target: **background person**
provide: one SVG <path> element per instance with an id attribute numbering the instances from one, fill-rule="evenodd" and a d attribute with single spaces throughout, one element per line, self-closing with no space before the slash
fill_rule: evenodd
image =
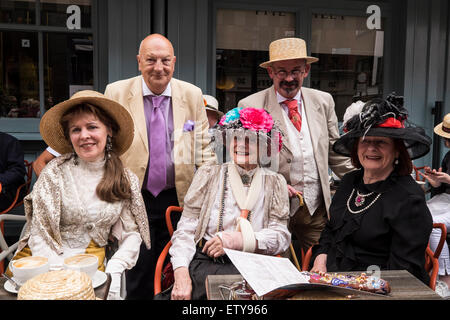
<path id="1" fill-rule="evenodd" d="M 313 263 L 312 271 L 332 272 L 337 271 L 356 271 L 367 270 L 369 266 L 376 265 L 382 270 L 406 270 L 428 285 L 429 277 L 425 269 L 425 252 L 432 227 L 432 219 L 426 204 L 424 192 L 410 175 L 413 167 L 411 159 L 419 158 L 428 152 L 431 141 L 422 128 L 404 126 L 408 114 L 403 105 L 403 97 L 390 94 L 386 100 L 375 99 L 366 103 L 359 114 L 354 115 L 344 126 L 345 133 L 333 146 L 335 152 L 351 157 L 354 166 L 359 169 L 344 176 L 332 201 L 330 209 L 330 220 L 322 232 L 319 244 L 313 248 Z"/>
<path id="2" fill-rule="evenodd" d="M 429 167 L 424 167 L 424 173 L 419 173 L 428 181 L 432 187 L 432 193 L 433 197 L 426 202 L 433 218 L 433 223 L 444 223 L 450 229 L 450 150 L 444 157 L 440 168 L 436 170 Z M 450 285 L 450 256 L 447 242 L 445 241 L 439 259 L 439 278 L 443 283 L 439 281 L 436 287 L 436 291 L 443 296 L 446 297 L 450 295 L 448 288 Z M 443 118 L 443 121 L 434 128 L 434 133 L 444 138 L 446 148 L 450 148 L 450 113 Z M 440 240 L 440 229 L 433 229 L 430 238 L 430 247 L 434 252 Z"/>
<path id="3" fill-rule="evenodd" d="M 129 148 L 133 139 L 133 121 L 127 111 L 119 104 L 94 91 L 86 90 L 74 94 L 70 99 L 59 104 L 47 111 L 41 121 L 40 128 L 41 134 L 46 144 L 63 155 L 49 162 L 42 171 L 31 192 L 24 201 L 27 224 L 24 235 L 20 240 L 15 259 L 31 255 L 48 257 L 51 267 L 62 267 L 65 258 L 81 253 L 93 253 L 99 258 L 99 269 L 111 274 L 112 280 L 108 299 L 119 299 L 122 272 L 133 267 L 137 260 L 141 243 L 150 248 L 150 239 L 148 221 L 138 179 L 129 169 L 124 168 L 119 157 Z M 118 248 L 104 268 L 105 248 L 110 237 L 117 239 Z"/>
<path id="4" fill-rule="evenodd" d="M 12 203 L 16 195 L 18 187 L 25 182 L 24 177 L 26 173 L 24 162 L 24 155 L 22 147 L 18 139 L 4 132 L 0 132 L 0 212 L 8 208 Z M 23 193 L 18 201 L 20 201 L 24 197 Z"/>
<path id="5" fill-rule="evenodd" d="M 305 251 L 318 241 L 321 232 L 327 220 L 327 214 L 331 199 L 328 171 L 330 167 L 338 177 L 353 169 L 349 159 L 341 156 L 332 151 L 333 144 L 339 137 L 338 124 L 332 96 L 328 93 L 308 88 L 302 87 L 304 79 L 308 76 L 312 63 L 317 62 L 318 58 L 308 56 L 305 41 L 298 38 L 284 38 L 272 42 L 269 47 L 270 60 L 259 65 L 267 70 L 269 75 L 273 82 L 271 87 L 249 96 L 238 103 L 239 107 L 265 108 L 279 125 L 283 134 L 284 146 L 279 155 L 279 163 L 274 165 L 279 173 L 283 175 L 287 182 L 289 191 L 291 217 L 289 228 L 298 240 L 300 245 Z M 302 193 L 305 205 L 301 207 L 297 196 L 298 192 Z"/>

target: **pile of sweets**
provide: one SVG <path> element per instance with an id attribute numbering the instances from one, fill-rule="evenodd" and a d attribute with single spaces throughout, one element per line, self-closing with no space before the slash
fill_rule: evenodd
<path id="1" fill-rule="evenodd" d="M 347 274 L 327 273 L 321 272 L 317 273 L 313 272 L 309 272 L 309 282 L 347 288 L 365 291 L 373 293 L 382 294 L 388 294 L 391 290 L 388 282 L 378 277 L 374 276 L 367 276 L 365 273 L 361 273 L 359 276 L 355 276 Z"/>

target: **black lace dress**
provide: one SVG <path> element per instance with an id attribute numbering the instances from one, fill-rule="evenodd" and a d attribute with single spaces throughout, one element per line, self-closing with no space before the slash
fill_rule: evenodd
<path id="1" fill-rule="evenodd" d="M 367 185 L 363 183 L 363 169 L 346 174 L 332 201 L 330 208 L 330 219 L 323 231 L 318 245 L 314 246 L 312 264 L 316 256 L 322 253 L 327 254 L 327 271 L 331 272 L 360 271 L 366 271 L 370 265 L 376 265 L 382 270 L 407 270 L 425 283 L 429 283 L 429 277 L 424 268 L 425 260 L 425 253 L 432 227 L 432 217 L 427 207 L 424 192 L 410 176 L 400 176 L 394 172 L 385 180 Z"/>

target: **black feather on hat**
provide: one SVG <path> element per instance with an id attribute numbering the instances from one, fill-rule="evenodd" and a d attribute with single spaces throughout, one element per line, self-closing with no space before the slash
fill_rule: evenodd
<path id="1" fill-rule="evenodd" d="M 335 152 L 349 157 L 354 144 L 359 137 L 374 136 L 389 137 L 395 139 L 402 139 L 411 158 L 414 159 L 421 157 L 429 152 L 431 143 L 431 138 L 426 135 L 423 128 L 414 126 L 411 123 L 407 122 L 408 112 L 404 106 L 404 101 L 403 96 L 398 96 L 391 92 L 385 100 L 377 98 L 369 101 L 365 103 L 360 112 L 349 119 L 344 125 L 344 130 L 345 134 L 338 139 L 332 147 Z"/>

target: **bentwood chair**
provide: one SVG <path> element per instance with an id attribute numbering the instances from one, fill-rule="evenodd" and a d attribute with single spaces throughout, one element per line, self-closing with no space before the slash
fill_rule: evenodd
<path id="1" fill-rule="evenodd" d="M 4 221 L 26 221 L 25 216 L 21 215 L 11 214 L 7 214 L 23 204 L 23 198 L 30 193 L 31 188 L 32 174 L 33 174 L 32 167 L 32 162 L 28 162 L 27 160 L 24 160 L 26 171 L 26 180 L 24 184 L 20 185 L 16 191 L 15 197 L 13 201 L 9 207 L 0 212 L 0 272 L 3 273 L 4 271 L 4 259 L 6 258 L 11 259 L 14 252 L 17 248 L 19 242 L 17 242 L 10 246 L 7 243 L 4 236 Z"/>
<path id="2" fill-rule="evenodd" d="M 173 283 L 174 279 L 172 267 L 170 261 L 165 264 L 168 253 L 172 243 L 170 240 L 163 249 L 157 261 L 155 270 L 154 283 L 154 295 L 156 295 L 170 287 Z M 168 230 L 171 237 L 172 237 L 174 231 L 174 227 L 172 221 L 172 214 L 177 213 L 181 215 L 183 208 L 176 206 L 169 206 L 166 211 L 165 217 Z"/>
<path id="3" fill-rule="evenodd" d="M 433 223 L 433 228 L 437 228 L 441 229 L 441 234 L 440 239 L 435 251 L 433 252 L 428 245 L 426 249 L 425 260 L 425 270 L 429 273 L 430 277 L 430 281 L 429 286 L 432 290 L 435 290 L 437 278 L 438 277 L 439 265 L 438 259 L 440 255 L 445 241 L 446 241 L 447 233 L 446 225 L 442 223 Z"/>

